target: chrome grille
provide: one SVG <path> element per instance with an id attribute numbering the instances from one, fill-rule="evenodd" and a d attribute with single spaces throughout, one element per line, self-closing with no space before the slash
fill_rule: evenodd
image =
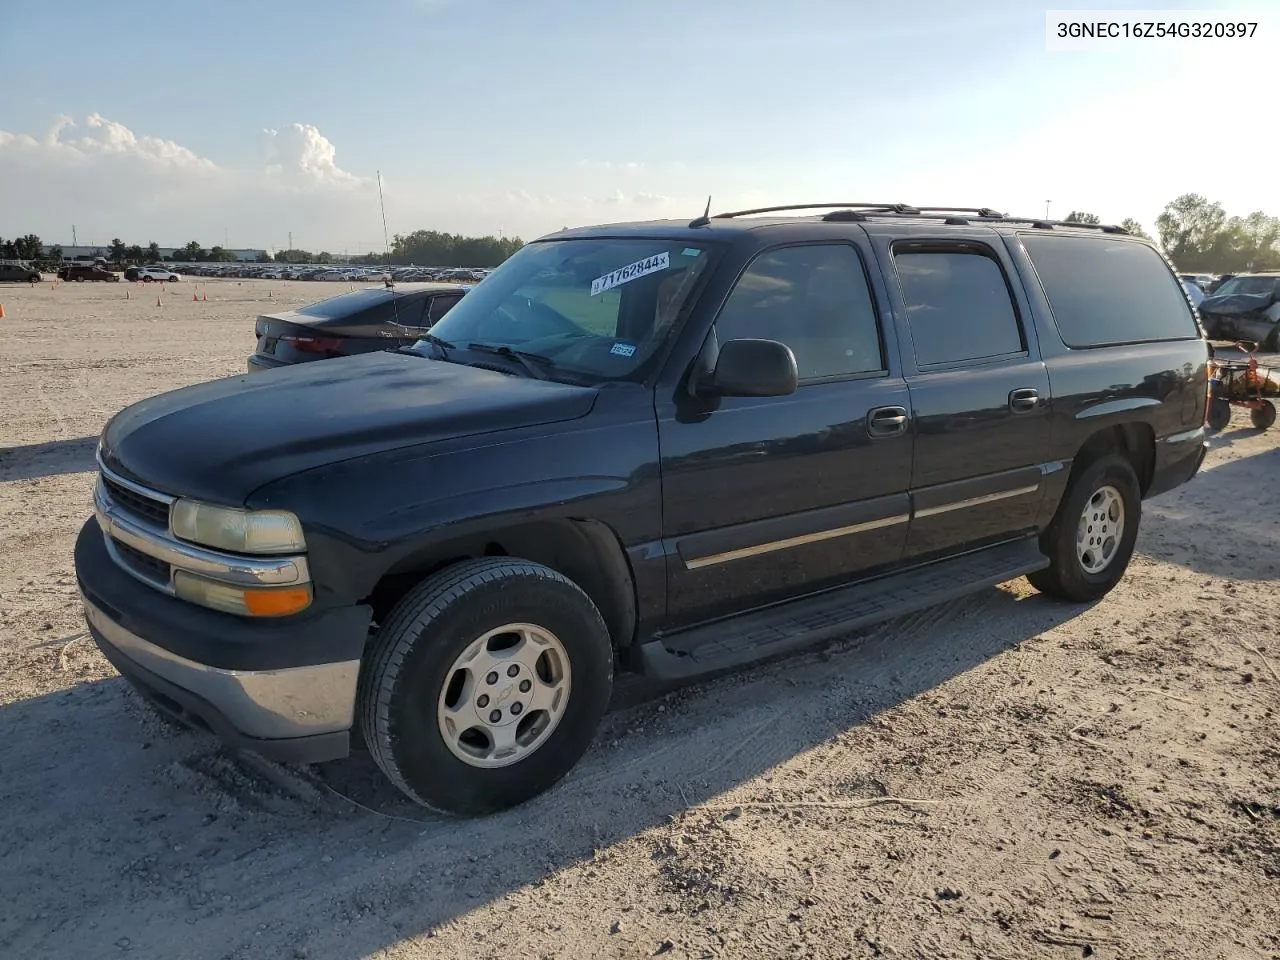
<path id="1" fill-rule="evenodd" d="M 169 521 L 169 503 L 146 496 L 135 490 L 125 486 L 104 473 L 102 480 L 113 501 L 130 513 L 151 523 L 167 529 Z"/>
<path id="2" fill-rule="evenodd" d="M 157 558 L 142 552 L 125 543 L 112 539 L 110 545 L 117 555 L 119 563 L 137 575 L 158 585 L 167 587 L 170 581 L 171 571 L 169 564 Z"/>

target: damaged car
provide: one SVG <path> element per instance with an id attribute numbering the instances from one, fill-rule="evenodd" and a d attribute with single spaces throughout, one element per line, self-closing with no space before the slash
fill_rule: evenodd
<path id="1" fill-rule="evenodd" d="M 1202 323 L 1208 337 L 1214 340 L 1244 340 L 1257 341 L 1265 351 L 1280 351 L 1280 272 L 1237 275 L 1229 280 L 1201 302 L 1198 307 Z"/>

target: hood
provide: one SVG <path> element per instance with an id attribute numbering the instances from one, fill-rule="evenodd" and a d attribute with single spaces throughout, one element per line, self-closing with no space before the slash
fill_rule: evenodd
<path id="1" fill-rule="evenodd" d="M 1250 313 L 1265 310 L 1276 298 L 1270 294 L 1233 294 L 1229 295 L 1206 297 L 1199 306 L 1199 311 L 1222 315 L 1234 315 Z"/>
<path id="2" fill-rule="evenodd" d="M 378 352 L 356 356 L 311 362 L 199 384 L 149 398 L 124 409 L 109 421 L 103 433 L 101 455 L 109 468 L 158 491 L 232 505 L 242 504 L 258 487 L 294 473 L 343 460 L 430 442 L 576 419 L 588 414 L 596 397 L 596 389 L 531 379 L 406 354 Z"/>

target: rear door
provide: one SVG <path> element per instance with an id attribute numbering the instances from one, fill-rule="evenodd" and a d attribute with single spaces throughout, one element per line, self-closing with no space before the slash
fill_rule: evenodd
<path id="1" fill-rule="evenodd" d="M 731 339 L 765 338 L 785 342 L 794 352 L 801 382 L 792 396 L 695 399 L 680 387 L 657 402 L 662 464 L 664 539 L 675 548 L 668 558 L 668 613 L 675 625 L 764 604 L 890 566 L 900 558 L 906 533 L 912 448 L 906 385 L 899 369 L 895 344 L 883 338 L 876 289 L 880 288 L 862 233 L 854 239 L 767 248 L 748 263 L 725 301 L 707 337 L 717 345 Z"/>
<path id="2" fill-rule="evenodd" d="M 1034 528 L 1041 496 L 1042 468 L 1049 455 L 1050 382 L 1036 343 L 1030 309 L 1006 250 L 994 232 L 977 228 L 933 237 L 878 235 L 876 249 L 887 274 L 899 335 L 916 432 L 911 484 L 912 518 L 903 557 L 915 560 L 1002 539 Z"/>

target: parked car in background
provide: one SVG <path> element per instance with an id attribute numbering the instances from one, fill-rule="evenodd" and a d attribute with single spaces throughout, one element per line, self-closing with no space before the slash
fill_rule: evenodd
<path id="1" fill-rule="evenodd" d="M 0 282 L 39 282 L 41 278 L 41 273 L 26 261 L 7 260 L 9 261 L 0 261 Z"/>
<path id="2" fill-rule="evenodd" d="M 258 346 L 247 362 L 250 372 L 315 360 L 376 351 L 393 350 L 416 342 L 471 289 L 466 285 L 425 283 L 367 288 L 337 296 L 294 310 L 261 315 L 254 326 Z"/>
<path id="3" fill-rule="evenodd" d="M 1264 351 L 1280 351 L 1280 271 L 1254 274 L 1237 275 L 1226 281 L 1202 301 L 1199 307 L 1202 325 L 1211 340 L 1248 340 L 1258 342 Z"/>
<path id="4" fill-rule="evenodd" d="M 60 270 L 58 276 L 63 280 L 80 282 L 87 281 L 96 281 L 117 282 L 121 281 L 121 275 L 110 270 L 100 264 L 74 264 Z"/>
<path id="5" fill-rule="evenodd" d="M 138 268 L 137 278 L 143 282 L 178 282 L 182 279 L 179 274 L 165 267 L 154 265 L 148 265 Z"/>
<path id="6" fill-rule="evenodd" d="M 1204 461 L 1209 351 L 1174 272 L 1152 244 L 1116 229 L 1001 216 L 988 208 L 849 207 L 818 216 L 801 207 L 564 231 L 526 245 L 462 299 L 417 345 L 252 377 L 230 377 L 151 397 L 113 416 L 102 433 L 94 509 L 75 545 L 75 568 L 89 630 L 106 657 L 161 711 L 270 757 L 307 763 L 345 757 L 358 739 L 390 781 L 418 804 L 470 816 L 508 808 L 552 787 L 585 753 L 610 702 L 615 672 L 633 671 L 667 683 L 720 673 L 1026 576 L 1038 591 L 1077 604 L 1099 602 L 1126 574 L 1147 500 L 1191 480 Z M 390 296 L 379 288 L 351 296 L 383 310 Z"/>

